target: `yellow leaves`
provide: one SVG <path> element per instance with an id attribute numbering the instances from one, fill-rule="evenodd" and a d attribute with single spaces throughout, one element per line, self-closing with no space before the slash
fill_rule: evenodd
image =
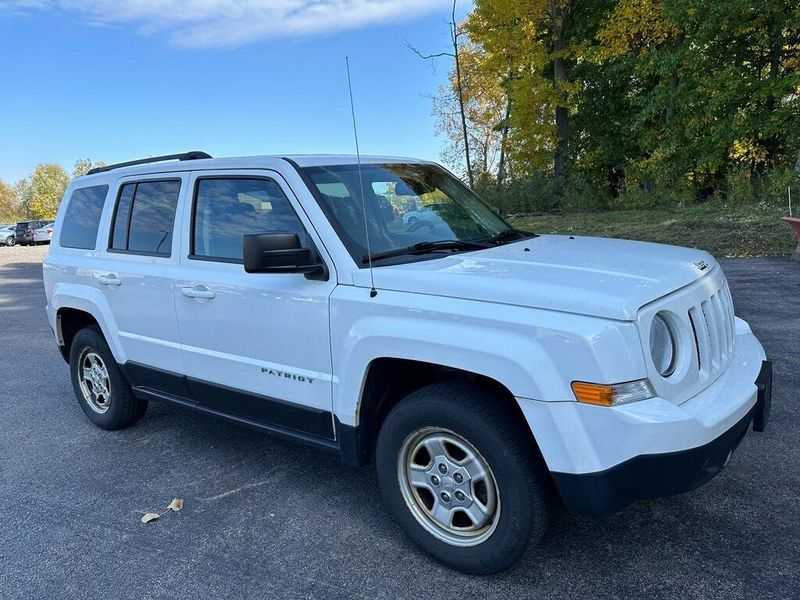
<path id="1" fill-rule="evenodd" d="M 732 159 L 741 161 L 759 163 L 767 161 L 769 154 L 764 145 L 752 140 L 735 140 L 731 146 L 730 155 Z"/>
<path id="2" fill-rule="evenodd" d="M 639 51 L 659 46 L 674 40 L 680 33 L 680 29 L 665 17 L 661 0 L 620 0 L 616 7 L 612 12 L 597 36 L 601 44 L 598 56 L 602 59 L 611 59 L 620 57 L 631 51 Z"/>
<path id="3" fill-rule="evenodd" d="M 56 164 L 41 163 L 37 165 L 31 174 L 21 182 L 20 199 L 26 212 L 34 219 L 47 219 L 54 218 L 65 190 L 69 182 L 69 177 L 62 167 Z"/>

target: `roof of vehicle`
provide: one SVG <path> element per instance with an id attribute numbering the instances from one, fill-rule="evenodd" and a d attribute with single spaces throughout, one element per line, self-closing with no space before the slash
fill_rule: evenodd
<path id="1" fill-rule="evenodd" d="M 238 157 L 206 158 L 196 158 L 189 160 L 166 160 L 150 162 L 129 166 L 121 166 L 110 165 L 100 172 L 92 173 L 77 179 L 84 180 L 100 179 L 113 174 L 114 178 L 124 176 L 194 170 L 240 169 L 274 167 L 276 161 L 290 160 L 302 167 L 356 164 L 358 159 L 356 155 L 317 154 L 309 155 L 293 154 L 295 155 L 265 155 Z M 362 155 L 360 159 L 362 164 L 407 163 L 426 164 L 432 162 L 413 158 L 375 155 Z"/>

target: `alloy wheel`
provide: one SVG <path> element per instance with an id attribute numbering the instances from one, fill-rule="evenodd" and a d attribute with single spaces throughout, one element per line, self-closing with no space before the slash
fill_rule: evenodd
<path id="1" fill-rule="evenodd" d="M 426 426 L 408 436 L 400 449 L 397 468 L 401 491 L 408 508 L 418 523 L 432 535 L 449 544 L 459 546 L 472 546 L 482 543 L 495 531 L 500 513 L 500 500 L 496 479 L 487 461 L 471 443 L 451 430 Z"/>

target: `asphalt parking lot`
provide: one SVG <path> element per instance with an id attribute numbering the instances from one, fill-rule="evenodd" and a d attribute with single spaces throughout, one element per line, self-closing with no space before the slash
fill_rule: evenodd
<path id="1" fill-rule="evenodd" d="M 679 497 L 637 504 L 610 518 L 596 521 L 563 514 L 553 526 L 541 546 L 528 552 L 521 564 L 510 573 L 484 578 L 464 576 L 436 564 L 404 538 L 383 510 L 372 467 L 347 468 L 335 456 L 154 402 L 143 420 L 128 430 L 111 433 L 94 428 L 82 414 L 46 323 L 40 261 L 47 248 L 0 248 L 0 525 L 0 598 L 601 598 L 796 598 L 800 587 L 800 434 L 798 400 L 800 380 L 800 264 L 786 259 L 724 260 L 738 314 L 748 320 L 775 363 L 773 410 L 768 431 L 746 436 L 727 469 L 703 488 Z M 185 499 L 185 508 L 144 526 L 139 520 L 143 512 L 162 511 L 174 496 Z"/>

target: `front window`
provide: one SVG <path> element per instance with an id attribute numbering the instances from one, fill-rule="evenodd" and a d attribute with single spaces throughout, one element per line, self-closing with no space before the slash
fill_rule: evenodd
<path id="1" fill-rule="evenodd" d="M 275 231 L 286 231 L 297 234 L 304 245 L 310 244 L 304 228 L 279 185 L 272 179 L 261 177 L 205 177 L 197 180 L 195 195 L 191 257 L 231 262 L 242 262 L 243 236 L 247 234 Z"/>
<path id="2" fill-rule="evenodd" d="M 360 180 L 358 165 L 307 167 L 302 170 L 313 184 L 312 191 L 358 266 L 368 265 L 367 236 L 373 260 L 399 262 L 433 256 L 441 256 L 440 252 L 475 250 L 495 244 L 509 231 L 520 237 L 507 223 L 458 180 L 439 167 L 425 164 L 362 164 Z M 442 242 L 454 242 L 446 246 Z"/>

